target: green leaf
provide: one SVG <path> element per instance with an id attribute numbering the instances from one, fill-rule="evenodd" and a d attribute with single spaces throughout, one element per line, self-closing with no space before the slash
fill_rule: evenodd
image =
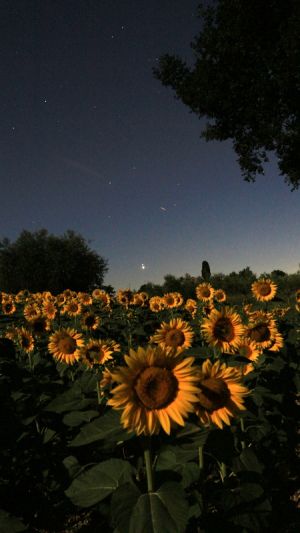
<path id="1" fill-rule="evenodd" d="M 114 491 L 121 485 L 125 483 L 130 482 L 132 478 L 133 470 L 129 462 L 118 459 L 110 459 L 99 464 L 93 467 L 76 478 L 65 492 L 67 496 L 71 500 L 73 504 L 82 507 L 89 507 L 99 502 Z"/>
<path id="2" fill-rule="evenodd" d="M 140 490 L 134 484 L 130 483 L 125 483 L 116 489 L 112 496 L 111 501 L 111 513 L 113 524 L 116 528 L 116 533 L 129 533 L 130 520 L 133 508 L 136 504 L 141 494 Z"/>
<path id="3" fill-rule="evenodd" d="M 11 533 L 16 533 L 27 530 L 27 526 L 24 525 L 19 519 L 15 517 L 10 515 L 5 511 L 1 509 L 0 510 L 0 532 Z"/>
<path id="4" fill-rule="evenodd" d="M 76 457 L 71 455 L 71 456 L 66 457 L 63 461 L 63 463 L 68 472 L 70 478 L 73 478 L 81 469 L 81 467 Z"/>
<path id="5" fill-rule="evenodd" d="M 78 410 L 83 409 L 90 405 L 91 400 L 83 398 L 81 389 L 76 383 L 71 389 L 63 393 L 50 402 L 45 408 L 46 411 L 61 413 L 74 410 Z"/>
<path id="6" fill-rule="evenodd" d="M 162 485 L 158 491 L 151 493 L 141 495 L 133 511 L 130 522 L 129 533 L 185 533 L 188 517 L 188 504 L 185 498 L 184 492 L 180 484 L 173 482 L 167 482 Z"/>
<path id="7" fill-rule="evenodd" d="M 194 462 L 187 462 L 193 459 L 197 454 L 197 450 L 187 451 L 175 446 L 167 446 L 160 452 L 156 466 L 156 471 L 166 470 L 170 470 L 179 473 L 182 478 L 181 482 L 184 489 L 199 479 L 200 471 L 197 464 Z"/>
<path id="8" fill-rule="evenodd" d="M 245 448 L 238 457 L 233 458 L 233 471 L 236 473 L 243 470 L 256 472 L 262 474 L 264 467 L 258 460 L 254 452 L 251 448 Z"/>
<path id="9" fill-rule="evenodd" d="M 43 443 L 45 444 L 49 442 L 49 441 L 53 439 L 53 437 L 57 434 L 56 431 L 55 431 L 50 428 L 48 428 L 46 427 L 43 432 Z"/>
<path id="10" fill-rule="evenodd" d="M 120 414 L 115 410 L 110 409 L 102 417 L 98 418 L 92 422 L 82 427 L 79 434 L 71 441 L 70 446 L 81 446 L 103 439 L 115 442 L 124 441 L 132 438 L 133 435 L 124 430 L 120 422 Z"/>
<path id="11" fill-rule="evenodd" d="M 89 411 L 70 411 L 72 412 L 66 414 L 63 418 L 63 423 L 71 427 L 75 427 L 78 426 L 84 422 L 89 422 L 94 418 L 98 416 L 100 414 L 96 411 L 92 410 L 87 410 Z"/>
<path id="12" fill-rule="evenodd" d="M 225 489 L 223 492 L 221 497 L 222 507 L 227 511 L 239 506 L 244 503 L 248 503 L 254 500 L 259 498 L 263 495 L 264 491 L 260 484 L 253 483 L 243 483 L 241 486 L 234 489 Z"/>

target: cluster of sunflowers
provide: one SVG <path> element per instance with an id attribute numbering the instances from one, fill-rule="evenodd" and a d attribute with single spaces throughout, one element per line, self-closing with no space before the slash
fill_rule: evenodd
<path id="1" fill-rule="evenodd" d="M 201 283 L 196 288 L 195 299 L 188 299 L 185 303 L 181 293 L 175 292 L 150 298 L 145 292 L 134 292 L 128 289 L 118 291 L 115 298 L 99 288 L 90 293 L 67 290 L 55 296 L 48 292 L 32 294 L 25 290 L 15 295 L 1 293 L 2 315 L 14 319 L 19 325 L 9 322 L 5 326 L 4 335 L 15 343 L 18 348 L 29 355 L 34 351 L 40 337 L 46 334 L 48 351 L 55 360 L 71 366 L 78 362 L 99 372 L 99 384 L 102 396 L 113 409 L 122 410 L 121 421 L 125 428 L 139 435 L 157 434 L 162 428 L 168 435 L 175 424 L 183 426 L 190 413 L 194 413 L 202 424 L 214 424 L 222 429 L 240 411 L 245 409 L 244 400 L 250 392 L 243 382 L 244 377 L 256 367 L 264 351 L 279 352 L 283 346 L 283 338 L 277 327 L 277 318 L 284 316 L 290 308 L 267 310 L 267 304 L 276 296 L 277 286 L 269 279 L 263 278 L 253 283 L 251 289 L 256 302 L 263 302 L 265 309 L 254 309 L 252 304 L 245 305 L 240 313 L 225 304 L 227 297 L 222 289 L 215 290 L 209 283 Z M 149 313 L 169 312 L 168 320 L 164 320 L 151 336 L 147 337 L 143 346 L 129 346 L 129 354 L 122 356 L 125 350 L 116 340 L 109 338 L 98 338 L 102 320 L 113 321 L 117 309 L 122 309 L 130 322 L 133 309 L 145 310 Z M 198 334 L 201 346 L 211 348 L 211 357 L 200 364 L 191 352 L 194 347 L 193 343 Z M 242 356 L 246 363 L 240 367 L 234 364 L 234 356 Z M 300 306 L 300 289 L 296 294 L 296 306 Z M 185 320 L 179 316 L 172 315 L 177 314 L 191 317 Z"/>

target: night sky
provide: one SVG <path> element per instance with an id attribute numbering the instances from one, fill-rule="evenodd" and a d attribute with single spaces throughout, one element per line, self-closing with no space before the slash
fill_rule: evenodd
<path id="1" fill-rule="evenodd" d="M 1 133 L 0 198 L 1 220 L 0 236 L 14 240 L 23 229 L 33 231 L 44 228 L 59 236 L 69 229 L 77 231 L 90 241 L 90 246 L 108 260 L 109 270 L 104 282 L 115 287 L 137 288 L 147 280 L 162 284 L 164 275 L 201 275 L 201 262 L 207 259 L 213 273 L 237 271 L 249 265 L 256 274 L 279 268 L 287 272 L 296 272 L 300 261 L 300 226 L 299 191 L 292 192 L 279 174 L 275 159 L 266 167 L 266 174 L 252 184 L 243 181 L 231 143 L 207 143 L 199 137 L 203 124 L 153 76 L 152 70 L 163 53 L 178 54 L 191 64 L 193 56 L 189 45 L 201 26 L 196 16 L 198 0 L 0 0 Z"/>

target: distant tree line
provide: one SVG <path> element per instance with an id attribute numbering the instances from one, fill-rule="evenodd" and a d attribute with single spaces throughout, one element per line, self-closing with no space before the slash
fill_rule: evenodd
<path id="1" fill-rule="evenodd" d="M 79 234 L 69 230 L 61 236 L 56 236 L 48 233 L 45 228 L 35 232 L 22 231 L 18 238 L 13 242 L 6 238 L 0 240 L 0 290 L 15 293 L 25 288 L 32 292 L 49 291 L 56 294 L 68 288 L 75 291 L 87 291 L 103 285 L 104 276 L 108 269 L 106 260 L 90 248 L 88 242 Z"/>
<path id="2" fill-rule="evenodd" d="M 149 282 L 142 285 L 139 290 L 147 292 L 150 296 L 157 295 L 162 295 L 168 292 L 179 291 L 185 299 L 190 298 L 195 298 L 195 289 L 198 284 L 205 282 L 209 282 L 215 288 L 222 288 L 230 298 L 230 303 L 237 303 L 248 298 L 251 294 L 251 284 L 258 278 L 263 276 L 272 279 L 278 286 L 278 296 L 274 299 L 286 298 L 293 295 L 296 290 L 300 288 L 300 269 L 295 274 L 288 274 L 281 270 L 276 269 L 269 273 L 266 272 L 258 276 L 248 266 L 238 272 L 234 271 L 228 274 L 219 273 L 211 274 L 208 278 L 203 276 L 203 268 L 200 276 L 192 276 L 187 273 L 183 276 L 177 277 L 171 274 L 164 275 L 164 282 L 160 285 Z"/>

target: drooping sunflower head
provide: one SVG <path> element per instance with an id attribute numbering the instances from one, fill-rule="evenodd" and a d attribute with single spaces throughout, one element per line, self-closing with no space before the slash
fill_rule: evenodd
<path id="1" fill-rule="evenodd" d="M 273 299 L 276 294 L 277 290 L 277 285 L 269 279 L 267 278 L 261 278 L 261 279 L 252 283 L 251 288 L 253 294 L 255 298 L 259 301 L 269 301 Z"/>
<path id="2" fill-rule="evenodd" d="M 53 320 L 54 319 L 57 312 L 57 309 L 55 303 L 49 300 L 44 302 L 42 309 L 44 315 L 51 320 Z"/>
<path id="3" fill-rule="evenodd" d="M 202 423 L 207 424 L 213 423 L 222 429 L 224 424 L 230 425 L 230 417 L 234 417 L 239 410 L 245 410 L 244 398 L 249 392 L 247 388 L 241 383 L 242 376 L 240 371 L 234 367 L 227 367 L 219 361 L 213 363 L 208 358 L 203 364 L 199 379 L 199 384 L 200 392 L 198 395 L 198 402 L 195 407 L 195 411 Z"/>
<path id="4" fill-rule="evenodd" d="M 90 368 L 92 368 L 96 366 L 105 364 L 108 360 L 112 359 L 112 355 L 113 351 L 105 342 L 97 339 L 91 339 L 85 346 L 80 349 L 80 356 L 84 364 Z"/>
<path id="5" fill-rule="evenodd" d="M 184 321 L 179 318 L 174 318 L 169 323 L 165 322 L 161 323 L 161 328 L 151 337 L 150 341 L 157 344 L 167 351 L 177 351 L 177 353 L 182 352 L 182 351 L 191 347 L 194 334 L 192 329 L 189 325 L 188 322 Z"/>
<path id="6" fill-rule="evenodd" d="M 125 356 L 126 367 L 118 367 L 112 374 L 112 380 L 119 384 L 111 391 L 113 396 L 108 402 L 113 408 L 122 410 L 121 421 L 124 427 L 130 431 L 134 431 L 138 435 L 144 434 L 149 435 L 158 433 L 161 427 L 166 433 L 170 435 L 172 425 L 176 423 L 183 426 L 184 420 L 193 409 L 193 405 L 197 398 L 196 394 L 200 390 L 194 385 L 198 378 L 193 367 L 194 358 L 188 357 L 183 359 L 178 356 L 171 356 L 159 347 L 153 348 L 149 346 L 145 349 L 140 347 L 136 351 L 130 350 L 130 355 Z"/>
<path id="7" fill-rule="evenodd" d="M 274 344 L 275 339 L 277 334 L 279 333 L 277 327 L 275 320 L 271 318 L 265 317 L 259 317 L 255 320 L 250 320 L 245 330 L 245 336 L 250 340 L 256 343 L 256 345 L 262 349 L 267 349 Z"/>
<path id="8" fill-rule="evenodd" d="M 18 329 L 18 343 L 21 349 L 25 351 L 26 353 L 30 353 L 34 348 L 34 339 L 30 331 L 23 327 L 22 327 Z"/>
<path id="9" fill-rule="evenodd" d="M 199 300 L 204 301 L 208 301 L 212 299 L 214 295 L 214 290 L 211 284 L 204 282 L 196 286 L 196 295 Z"/>
<path id="10" fill-rule="evenodd" d="M 197 311 L 197 304 L 196 300 L 192 299 L 187 299 L 185 305 L 185 309 L 194 317 Z"/>
<path id="11" fill-rule="evenodd" d="M 205 339 L 210 346 L 219 348 L 223 352 L 231 352 L 238 348 L 238 347 L 241 342 L 244 331 L 244 327 L 240 316 L 232 308 L 225 307 L 221 310 L 213 309 L 210 313 L 209 317 L 203 320 L 201 327 L 202 333 Z"/>
<path id="12" fill-rule="evenodd" d="M 70 328 L 61 328 L 61 329 L 52 334 L 49 338 L 48 348 L 49 352 L 53 355 L 55 359 L 65 362 L 67 364 L 71 365 L 78 361 L 80 357 L 80 349 L 84 344 L 84 340 L 82 339 L 82 335 L 75 330 Z"/>

